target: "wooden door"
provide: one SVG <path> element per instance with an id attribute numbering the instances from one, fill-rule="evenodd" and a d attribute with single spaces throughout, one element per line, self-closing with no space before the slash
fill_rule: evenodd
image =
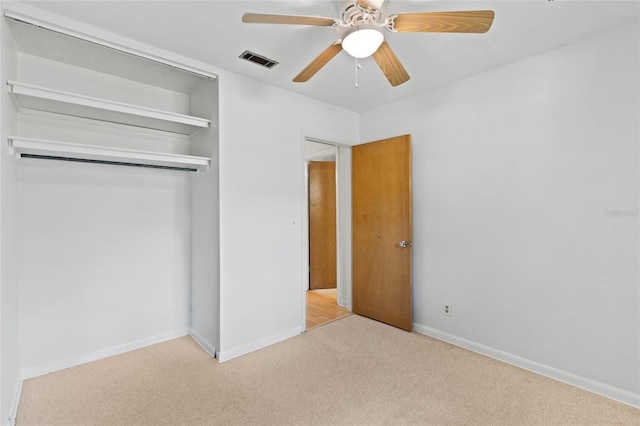
<path id="1" fill-rule="evenodd" d="M 356 146 L 352 148 L 353 204 L 353 312 L 409 331 L 412 329 L 412 306 L 411 273 L 412 251 L 411 245 L 412 233 L 411 186 L 411 135 L 406 135 Z"/>
<path id="2" fill-rule="evenodd" d="M 323 161 L 310 161 L 308 165 L 309 187 L 309 284 L 310 290 L 336 288 L 337 284 L 336 221 L 336 177 L 335 162 Z"/>

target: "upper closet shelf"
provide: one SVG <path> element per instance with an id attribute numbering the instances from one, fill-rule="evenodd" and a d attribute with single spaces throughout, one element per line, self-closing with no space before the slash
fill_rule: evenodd
<path id="1" fill-rule="evenodd" d="M 208 128 L 211 122 L 207 119 L 169 112 L 102 99 L 14 81 L 7 81 L 8 89 L 12 96 L 18 109 L 22 112 L 26 110 L 36 110 L 123 124 L 189 135 L 202 128 Z"/>

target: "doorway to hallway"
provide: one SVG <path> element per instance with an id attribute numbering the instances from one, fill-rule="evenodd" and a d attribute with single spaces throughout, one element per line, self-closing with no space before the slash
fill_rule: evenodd
<path id="1" fill-rule="evenodd" d="M 351 262 L 346 262 L 345 240 L 349 239 L 350 229 L 345 229 L 345 219 L 340 217 L 340 210 L 348 204 L 338 184 L 346 170 L 340 170 L 339 163 L 350 159 L 350 149 L 347 157 L 338 145 L 304 139 L 305 193 L 303 231 L 305 235 L 304 265 L 306 271 L 303 284 L 303 327 L 310 328 L 335 320 L 349 314 L 350 296 L 350 281 L 345 283 L 345 277 L 350 276 L 350 270 L 345 267 Z M 343 186 L 349 182 L 342 182 Z"/>

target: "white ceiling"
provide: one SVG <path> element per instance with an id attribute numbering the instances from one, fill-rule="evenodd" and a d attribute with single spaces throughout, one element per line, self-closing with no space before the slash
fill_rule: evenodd
<path id="1" fill-rule="evenodd" d="M 493 9 L 496 14 L 493 26 L 487 34 L 386 33 L 385 37 L 411 76 L 410 82 L 392 88 L 372 58 L 363 59 L 358 76 L 359 88 L 355 87 L 355 60 L 343 51 L 306 83 L 295 83 L 291 81 L 307 64 L 339 37 L 338 29 L 331 28 L 284 25 L 242 24 L 241 17 L 244 12 L 287 14 L 337 17 L 344 2 L 340 0 L 250 1 L 28 1 L 32 5 L 167 50 L 336 105 L 359 112 L 418 93 L 454 80 L 537 54 L 640 19 L 640 1 L 519 0 L 505 1 L 472 1 L 386 0 L 382 17 L 395 13 L 425 11 Z M 276 60 L 280 64 L 269 70 L 237 58 L 246 49 Z"/>

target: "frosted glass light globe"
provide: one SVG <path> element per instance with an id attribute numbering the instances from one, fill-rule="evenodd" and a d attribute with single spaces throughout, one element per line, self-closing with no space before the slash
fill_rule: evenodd
<path id="1" fill-rule="evenodd" d="M 360 25 L 349 30 L 345 35 L 342 41 L 342 47 L 347 53 L 356 58 L 365 58 L 375 53 L 384 40 L 384 37 L 381 30 L 375 26 L 364 25 Z"/>

